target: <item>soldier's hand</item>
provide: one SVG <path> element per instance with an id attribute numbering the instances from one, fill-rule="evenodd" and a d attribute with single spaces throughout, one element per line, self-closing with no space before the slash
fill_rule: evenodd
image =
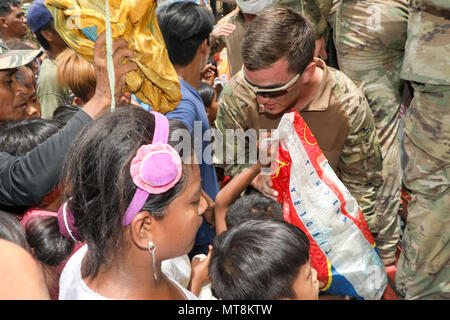
<path id="1" fill-rule="evenodd" d="M 323 37 L 317 40 L 316 41 L 316 46 L 315 50 L 314 57 L 318 57 L 324 60 L 325 60 L 328 58 L 326 50 L 326 45 L 325 40 Z"/>

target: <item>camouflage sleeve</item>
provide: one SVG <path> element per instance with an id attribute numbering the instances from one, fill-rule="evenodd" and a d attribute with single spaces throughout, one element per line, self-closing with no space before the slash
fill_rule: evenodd
<path id="1" fill-rule="evenodd" d="M 215 124 L 219 137 L 215 135 L 214 153 L 215 165 L 224 168 L 226 175 L 234 176 L 238 174 L 243 170 L 252 164 L 248 160 L 249 151 L 248 144 L 243 141 L 244 133 L 247 128 L 246 123 L 248 105 L 233 94 L 229 84 L 227 84 L 222 91 L 219 103 Z"/>
<path id="2" fill-rule="evenodd" d="M 450 85 L 450 79 L 448 75 L 450 71 L 450 1 L 446 0 L 417 0 L 411 2 L 408 21 L 408 31 L 401 74 L 401 78 L 405 80 L 436 85 Z"/>
<path id="3" fill-rule="evenodd" d="M 333 0 L 316 0 L 312 1 L 298 0 L 278 0 L 278 6 L 288 8 L 303 14 L 313 23 L 316 31 L 316 39 L 323 37 L 326 31 L 328 26 L 327 21 L 327 17 L 331 9 L 332 4 Z"/>
<path id="4" fill-rule="evenodd" d="M 376 213 L 375 208 L 378 188 L 382 183 L 382 159 L 377 136 L 375 124 L 369 105 L 361 90 L 351 83 L 349 88 L 343 93 L 341 100 L 347 112 L 350 124 L 350 130 L 343 147 L 339 163 L 340 178 L 349 191 L 359 204 L 363 212 L 372 233 L 376 233 Z"/>
<path id="5" fill-rule="evenodd" d="M 450 2 L 447 0 L 416 0 L 412 2 L 411 1 L 411 6 L 431 13 L 440 16 L 444 17 L 444 16 L 448 17 L 450 13 Z"/>

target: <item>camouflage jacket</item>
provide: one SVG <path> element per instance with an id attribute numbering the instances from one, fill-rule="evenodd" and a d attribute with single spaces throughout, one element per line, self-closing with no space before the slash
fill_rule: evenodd
<path id="1" fill-rule="evenodd" d="M 323 37 L 328 27 L 327 19 L 330 13 L 334 3 L 338 0 L 308 0 L 310 1 L 302 0 L 278 0 L 278 6 L 288 8 L 300 13 L 304 15 L 314 24 L 316 32 L 316 39 Z"/>
<path id="2" fill-rule="evenodd" d="M 383 165 L 373 117 L 367 101 L 361 90 L 342 72 L 326 66 L 322 60 L 315 59 L 319 67 L 324 70 L 322 82 L 314 99 L 305 109 L 300 112 L 316 138 L 321 149 L 338 176 L 360 205 L 370 225 L 374 226 L 375 216 L 375 207 L 377 191 L 382 182 L 381 170 Z M 226 175 L 235 176 L 251 164 L 249 160 L 250 146 L 246 143 L 244 151 L 239 151 L 234 138 L 230 141 L 226 139 L 227 129 L 241 129 L 245 131 L 249 129 L 275 129 L 283 115 L 274 118 L 266 116 L 262 107 L 257 104 L 255 95 L 245 85 L 242 81 L 242 71 L 231 79 L 222 91 L 215 126 L 221 132 L 224 141 L 220 156 L 216 150 L 216 165 L 223 167 Z M 242 152 L 246 152 L 245 163 L 239 163 L 237 159 L 242 159 Z M 234 162 L 225 157 L 231 154 Z"/>
<path id="3" fill-rule="evenodd" d="M 428 84 L 441 85 L 450 85 L 450 0 L 411 0 L 408 27 L 408 32 L 404 58 L 401 76 L 404 79 Z"/>
<path id="4" fill-rule="evenodd" d="M 0 37 L 0 54 L 5 52 L 9 50 L 9 49 Z"/>

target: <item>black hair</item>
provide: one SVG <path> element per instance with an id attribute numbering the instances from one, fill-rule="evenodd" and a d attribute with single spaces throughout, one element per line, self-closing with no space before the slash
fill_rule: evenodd
<path id="1" fill-rule="evenodd" d="M 198 92 L 202 99 L 203 103 L 205 107 L 210 107 L 212 102 L 213 102 L 214 94 L 215 96 L 216 92 L 213 86 L 206 82 L 202 81 L 200 81 L 199 85 Z"/>
<path id="2" fill-rule="evenodd" d="M 14 0 L 4 0 L 0 1 L 0 17 L 4 17 L 10 13 L 11 11 L 11 7 L 20 7 L 20 1 Z"/>
<path id="3" fill-rule="evenodd" d="M 207 39 L 209 45 L 209 36 L 215 23 L 212 13 L 205 8 L 193 2 L 176 2 L 158 10 L 157 15 L 159 26 L 165 41 L 170 60 L 174 64 L 184 66 L 188 65 L 194 58 L 203 40 Z"/>
<path id="4" fill-rule="evenodd" d="M 107 266 L 123 246 L 122 234 L 123 230 L 122 222 L 123 216 L 137 189 L 131 177 L 130 166 L 132 160 L 141 146 L 152 142 L 155 124 L 154 116 L 141 108 L 133 105 L 126 105 L 91 122 L 84 127 L 68 151 L 63 170 L 64 185 L 69 186 L 66 191 L 65 197 L 72 212 L 75 220 L 75 226 L 81 236 L 90 247 L 82 267 L 82 277 L 95 276 L 101 266 Z M 159 219 L 164 217 L 168 205 L 184 190 L 186 178 L 190 171 L 183 164 L 183 175 L 179 182 L 171 189 L 161 194 L 150 194 L 142 210 L 150 212 L 154 218 Z M 169 119 L 170 135 L 177 129 L 188 130 L 180 121 Z M 174 146 L 180 142 L 169 139 L 169 144 Z M 183 159 L 183 149 L 179 154 Z"/>
<path id="5" fill-rule="evenodd" d="M 66 239 L 60 234 L 57 218 L 53 217 L 32 217 L 24 227 L 27 241 L 30 247 L 34 249 L 34 255 L 39 261 L 52 266 L 56 266 L 62 263 L 65 258 L 73 251 L 73 242 Z M 22 156 L 49 138 L 59 130 L 58 123 L 53 120 L 40 119 L 28 119 L 17 121 L 5 122 L 3 126 L 0 126 L 0 151 L 7 152 L 15 156 Z M 22 213 L 30 207 L 15 207 L 8 210 L 19 213 Z"/>
<path id="6" fill-rule="evenodd" d="M 309 241 L 305 233 L 299 228 L 284 221 L 266 220 L 249 220 L 220 234 L 214 241 L 212 254 L 209 269 L 213 293 L 218 299 L 227 300 L 272 300 L 284 298 L 295 298 L 293 286 L 301 267 L 309 262 Z"/>
<path id="7" fill-rule="evenodd" d="M 0 210 L 0 238 L 7 240 L 16 244 L 22 247 L 26 250 L 31 253 L 30 247 L 27 241 L 25 233 L 18 219 L 14 214 Z"/>
<path id="8" fill-rule="evenodd" d="M 9 153 L 14 156 L 22 156 L 33 149 L 38 145 L 49 138 L 58 131 L 59 127 L 55 121 L 38 118 L 31 118 L 18 121 L 5 121 L 0 124 L 0 151 Z"/>
<path id="9" fill-rule="evenodd" d="M 74 248 L 74 242 L 64 237 L 60 232 L 59 226 L 57 218 L 52 216 L 44 217 L 37 216 L 32 218 L 25 224 L 26 238 L 30 246 L 34 251 L 34 257 L 43 263 L 49 266 L 56 266 L 61 265 L 66 258 L 71 254 Z"/>
<path id="10" fill-rule="evenodd" d="M 229 229 L 246 221 L 251 219 L 256 220 L 273 220 L 284 221 L 283 213 L 281 205 L 274 200 L 259 193 L 256 193 L 244 196 L 235 201 L 228 209 L 225 219 L 228 230 Z"/>
<path id="11" fill-rule="evenodd" d="M 60 127 L 61 127 L 65 126 L 70 119 L 81 109 L 81 106 L 78 106 L 69 104 L 65 104 L 58 107 L 54 110 L 52 120 L 56 121 Z"/>
<path id="12" fill-rule="evenodd" d="M 35 32 L 36 39 L 42 47 L 46 50 L 50 50 L 50 43 L 42 36 L 41 31 L 48 30 L 55 30 L 54 24 L 54 20 L 52 17 L 47 23 L 42 26 L 39 30 Z"/>

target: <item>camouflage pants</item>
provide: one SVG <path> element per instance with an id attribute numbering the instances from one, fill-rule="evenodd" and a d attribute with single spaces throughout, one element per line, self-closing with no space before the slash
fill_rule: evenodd
<path id="1" fill-rule="evenodd" d="M 383 183 L 379 190 L 377 200 L 377 218 L 368 221 L 370 229 L 374 234 L 378 250 L 386 264 L 395 262 L 395 254 L 400 235 L 400 220 L 398 214 L 400 202 L 402 176 L 400 158 L 400 146 L 397 138 L 400 122 L 399 108 L 402 102 L 402 89 L 403 81 L 400 77 L 407 31 L 408 9 L 407 0 L 343 0 L 336 13 L 335 28 L 335 41 L 340 69 L 345 73 L 356 83 L 361 86 L 369 102 L 375 121 L 383 159 Z"/>
<path id="2" fill-rule="evenodd" d="M 450 120 L 449 104 L 450 98 L 450 86 L 442 86 L 424 85 L 413 83 L 414 91 L 414 97 L 406 116 L 404 144 L 404 154 L 406 166 L 404 170 L 404 182 L 407 188 L 411 190 L 411 200 L 408 205 L 408 214 L 405 231 L 402 241 L 402 251 L 397 266 L 396 281 L 397 287 L 406 299 L 450 299 L 450 248 L 449 244 L 450 230 L 450 132 L 449 124 Z"/>

